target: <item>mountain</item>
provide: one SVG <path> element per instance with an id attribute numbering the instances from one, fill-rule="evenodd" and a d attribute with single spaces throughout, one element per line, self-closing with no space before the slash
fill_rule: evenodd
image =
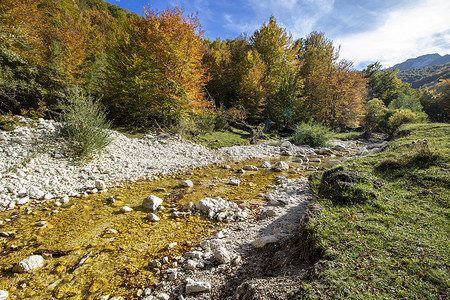
<path id="1" fill-rule="evenodd" d="M 446 63 L 450 62 L 450 54 L 449 54 L 442 56 L 437 53 L 433 53 L 435 54 L 428 54 L 420 56 L 416 58 L 411 58 L 407 60 L 404 62 L 397 64 L 390 69 L 392 69 L 396 68 L 400 71 L 402 71 L 421 68 L 429 66 L 446 64 Z"/>
<path id="2" fill-rule="evenodd" d="M 437 65 L 437 64 L 420 68 L 411 69 L 398 72 L 398 78 L 404 82 L 411 83 L 412 88 L 418 89 L 419 88 L 423 88 L 434 89 L 434 86 L 441 80 L 450 78 L 450 61 L 449 63 Z"/>

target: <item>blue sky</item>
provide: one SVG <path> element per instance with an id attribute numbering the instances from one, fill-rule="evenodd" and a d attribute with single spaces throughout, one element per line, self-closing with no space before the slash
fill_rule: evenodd
<path id="1" fill-rule="evenodd" d="M 210 38 L 232 39 L 246 33 L 250 35 L 273 15 L 279 24 L 291 33 L 294 39 L 305 37 L 312 31 L 323 31 L 328 39 L 333 40 L 335 46 L 340 46 L 340 57 L 354 62 L 355 68 L 363 68 L 372 62 L 380 61 L 385 68 L 410 58 L 431 53 L 450 54 L 450 0 L 306 0 L 170 0 L 166 1 L 156 0 L 107 0 L 111 3 L 141 14 L 145 6 L 157 11 L 178 6 L 184 9 L 186 15 L 198 13 L 204 36 Z"/>

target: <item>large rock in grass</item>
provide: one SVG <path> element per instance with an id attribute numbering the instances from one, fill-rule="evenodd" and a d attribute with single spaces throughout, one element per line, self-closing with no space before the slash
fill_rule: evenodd
<path id="1" fill-rule="evenodd" d="M 162 204 L 163 200 L 162 199 L 158 197 L 153 195 L 149 195 L 148 197 L 144 198 L 142 205 L 143 208 L 146 209 L 152 210 L 153 212 L 156 211 L 158 207 Z"/>
<path id="2" fill-rule="evenodd" d="M 379 179 L 370 177 L 362 173 L 352 170 L 344 170 L 342 166 L 326 171 L 323 175 L 320 183 L 318 189 L 319 196 L 330 199 L 335 203 L 347 204 L 356 203 L 361 203 L 378 198 L 375 190 L 383 185 L 383 181 Z"/>

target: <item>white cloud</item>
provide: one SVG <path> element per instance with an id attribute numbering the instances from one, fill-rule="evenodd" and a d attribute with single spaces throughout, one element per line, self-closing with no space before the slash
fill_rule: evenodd
<path id="1" fill-rule="evenodd" d="M 450 1 L 446 0 L 428 0 L 418 3 L 412 7 L 403 7 L 391 12 L 384 16 L 384 22 L 381 22 L 379 27 L 369 32 L 364 32 L 347 36 L 339 37 L 334 37 L 334 43 L 341 46 L 341 57 L 350 60 L 354 61 L 357 65 L 363 62 L 372 61 L 380 61 L 383 66 L 387 67 L 403 61 L 408 58 L 430 53 L 436 53 L 447 54 L 450 50 Z"/>

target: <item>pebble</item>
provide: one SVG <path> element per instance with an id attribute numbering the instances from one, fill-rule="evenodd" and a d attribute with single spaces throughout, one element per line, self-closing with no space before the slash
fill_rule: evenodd
<path id="1" fill-rule="evenodd" d="M 224 264 L 228 264 L 231 260 L 231 256 L 227 249 L 223 247 L 217 247 L 214 251 L 213 253 L 214 257 L 219 263 Z"/>
<path id="2" fill-rule="evenodd" d="M 192 181 L 190 180 L 186 180 L 182 182 L 181 182 L 180 186 L 185 187 L 193 187 L 194 185 Z"/>
<path id="3" fill-rule="evenodd" d="M 133 209 L 127 206 L 122 206 L 120 209 L 120 211 L 124 213 L 133 211 Z"/>
<path id="4" fill-rule="evenodd" d="M 149 213 L 147 216 L 151 221 L 155 222 L 160 221 L 160 219 L 157 215 L 153 213 Z"/>

